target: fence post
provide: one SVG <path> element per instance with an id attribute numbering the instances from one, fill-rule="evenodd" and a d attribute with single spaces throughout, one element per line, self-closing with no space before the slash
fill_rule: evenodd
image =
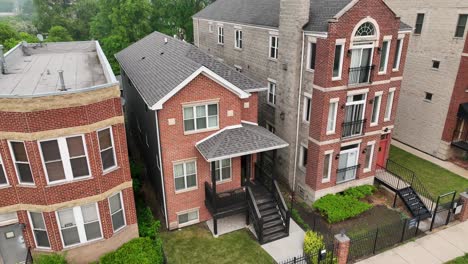
<path id="1" fill-rule="evenodd" d="M 400 243 L 404 241 L 405 231 L 406 231 L 408 219 L 405 219 L 403 227 L 403 229 Z"/>
<path id="2" fill-rule="evenodd" d="M 458 220 L 461 222 L 467 221 L 468 219 L 468 192 L 462 192 L 464 193 L 460 193 L 460 201 L 463 205 L 463 206 L 460 213 L 458 215 Z"/>
<path id="3" fill-rule="evenodd" d="M 376 229 L 376 234 L 374 242 L 373 253 L 375 256 L 377 242 L 378 238 L 379 228 Z"/>
<path id="4" fill-rule="evenodd" d="M 334 238 L 337 245 L 337 250 L 336 254 L 337 258 L 337 264 L 345 264 L 347 263 L 350 246 L 350 238 L 344 234 L 336 234 Z"/>

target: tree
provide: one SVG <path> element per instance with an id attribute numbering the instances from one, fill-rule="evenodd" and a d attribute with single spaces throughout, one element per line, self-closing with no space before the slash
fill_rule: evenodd
<path id="1" fill-rule="evenodd" d="M 154 30 L 151 25 L 152 13 L 153 15 L 152 5 L 146 0 L 100 0 L 98 4 L 98 12 L 91 22 L 91 36 L 101 42 L 104 51 L 114 71 L 117 72 L 119 68 L 118 64 L 114 57 L 114 54 L 142 38 Z"/>
<path id="2" fill-rule="evenodd" d="M 74 17 L 72 21 L 73 27 L 69 29 L 74 39 L 79 40 L 90 40 L 90 24 L 93 18 L 97 15 L 98 9 L 98 0 L 81 0 L 76 2 L 76 3 L 72 8 L 73 17 Z"/>
<path id="3" fill-rule="evenodd" d="M 4 43 L 6 40 L 17 37 L 17 32 L 8 24 L 4 23 L 0 23 L 0 44 Z"/>
<path id="4" fill-rule="evenodd" d="M 5 23 L 0 23 L 0 44 L 4 45 L 4 47 L 5 51 L 10 49 L 12 48 L 22 41 L 27 41 L 25 42 L 33 43 L 37 42 L 37 38 L 34 36 L 25 32 L 21 32 L 17 33 L 11 26 Z"/>
<path id="5" fill-rule="evenodd" d="M 49 30 L 47 39 L 45 40 L 48 42 L 56 42 L 71 41 L 73 40 L 66 28 L 65 28 L 61 26 L 54 26 Z"/>

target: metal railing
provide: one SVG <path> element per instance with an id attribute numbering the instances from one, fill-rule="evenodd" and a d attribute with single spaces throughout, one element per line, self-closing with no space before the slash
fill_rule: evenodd
<path id="1" fill-rule="evenodd" d="M 342 123 L 342 138 L 344 138 L 358 136 L 362 135 L 364 132 L 365 125 L 366 123 L 366 119 L 361 119 L 363 120 L 356 120 Z"/>
<path id="2" fill-rule="evenodd" d="M 372 81 L 372 75 L 374 67 L 374 64 L 369 66 L 353 67 L 349 69 L 349 84 L 360 84 L 371 83 Z"/>
<path id="3" fill-rule="evenodd" d="M 289 208 L 288 207 L 285 202 L 280 190 L 279 186 L 276 180 L 274 180 L 273 183 L 274 185 L 273 196 L 277 202 L 278 207 L 280 211 L 281 215 L 284 220 L 286 229 L 286 232 L 289 233 L 290 221 L 290 217 L 291 217 Z"/>
<path id="4" fill-rule="evenodd" d="M 339 169 L 337 169 L 337 184 L 343 183 L 355 179 L 357 174 L 357 170 L 360 168 L 360 164 L 357 164 L 357 165 Z"/>
<path id="5" fill-rule="evenodd" d="M 31 247 L 28 247 L 27 256 L 26 254 L 25 264 L 31 264 L 33 263 L 33 259 L 31 251 Z"/>
<path id="6" fill-rule="evenodd" d="M 248 212 L 249 216 L 252 220 L 252 223 L 258 239 L 261 245 L 262 243 L 263 245 L 263 219 L 261 215 L 251 188 L 248 185 L 246 188 L 246 196 L 248 208 Z"/>
<path id="7" fill-rule="evenodd" d="M 215 213 L 224 211 L 224 209 L 232 207 L 238 205 L 242 205 L 246 203 L 246 197 L 245 192 L 243 188 L 239 188 L 221 192 L 214 194 L 213 190 L 208 182 L 205 182 L 205 200 L 210 204 L 213 209 Z"/>

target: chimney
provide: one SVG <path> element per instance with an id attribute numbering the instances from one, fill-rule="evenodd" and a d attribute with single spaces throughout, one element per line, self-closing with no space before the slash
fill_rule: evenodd
<path id="1" fill-rule="evenodd" d="M 2 45 L 0 45 L 0 65 L 2 74 L 7 74 L 7 67 L 6 60 L 4 54 L 4 46 Z"/>
<path id="2" fill-rule="evenodd" d="M 58 70 L 60 82 L 60 89 L 58 90 L 62 91 L 66 91 L 67 90 L 65 86 L 65 83 L 63 75 L 63 70 Z"/>

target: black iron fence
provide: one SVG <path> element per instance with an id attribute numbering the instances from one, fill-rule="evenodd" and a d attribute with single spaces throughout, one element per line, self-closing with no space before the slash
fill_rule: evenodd
<path id="1" fill-rule="evenodd" d="M 346 182 L 352 180 L 356 178 L 357 172 L 360 167 L 360 164 L 357 164 L 357 165 L 344 168 L 337 169 L 337 178 L 336 183 L 338 184 Z"/>
<path id="2" fill-rule="evenodd" d="M 31 264 L 33 263 L 33 259 L 31 251 L 31 249 L 29 246 L 27 253 L 25 261 L 25 264 Z"/>
<path id="3" fill-rule="evenodd" d="M 358 136 L 362 135 L 364 132 L 365 125 L 366 121 L 366 119 L 361 119 L 363 120 L 356 120 L 342 123 L 342 138 L 344 138 Z"/>
<path id="4" fill-rule="evenodd" d="M 337 263 L 337 245 L 332 243 L 327 245 L 313 254 L 308 254 L 304 253 L 300 255 L 278 262 L 278 264 L 333 264 Z"/>
<path id="5" fill-rule="evenodd" d="M 372 81 L 372 73 L 374 68 L 374 64 L 369 66 L 355 67 L 350 68 L 349 71 L 349 84 L 358 84 L 371 83 Z"/>

